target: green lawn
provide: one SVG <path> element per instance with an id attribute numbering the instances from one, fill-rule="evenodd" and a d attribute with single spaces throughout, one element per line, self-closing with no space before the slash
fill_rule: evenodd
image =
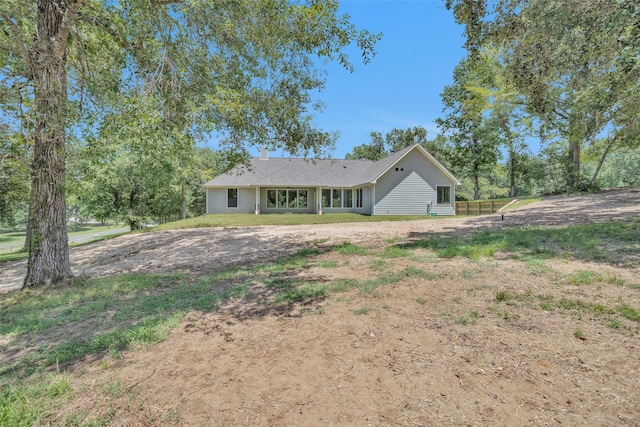
<path id="1" fill-rule="evenodd" d="M 122 227 L 121 225 L 116 224 L 114 225 L 85 225 L 81 226 L 77 225 L 68 225 L 68 235 L 71 237 L 98 233 Z M 25 231 L 20 231 L 16 232 L 0 232 L 0 244 L 16 244 L 20 245 L 24 243 L 25 235 Z"/>
<path id="2" fill-rule="evenodd" d="M 19 231 L 17 232 L 0 232 L 0 245 L 11 245 L 8 248 L 0 247 L 0 262 L 18 260 L 26 257 L 26 253 L 22 251 L 25 238 L 25 231 Z M 124 227 L 118 224 L 110 225 L 85 225 L 81 226 L 73 224 L 69 225 L 68 232 L 69 237 L 92 235 L 102 232 Z M 94 239 L 90 241 L 100 240 L 106 238 L 107 236 Z M 72 244 L 73 247 L 87 242 Z M 108 237 L 115 237 L 115 235 Z"/>
<path id="3" fill-rule="evenodd" d="M 161 230 L 192 228 L 249 226 L 323 224 L 358 222 L 403 221 L 412 220 L 431 220 L 437 217 L 414 215 L 372 216 L 350 213 L 328 213 L 323 215 L 307 214 L 264 214 L 260 215 L 248 214 L 213 214 L 162 224 L 151 229 L 152 231 Z"/>

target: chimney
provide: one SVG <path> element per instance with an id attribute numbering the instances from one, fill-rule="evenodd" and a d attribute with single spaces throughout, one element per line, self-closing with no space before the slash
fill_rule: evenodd
<path id="1" fill-rule="evenodd" d="M 267 160 L 268 158 L 268 151 L 267 147 L 262 147 L 260 153 L 260 159 L 263 160 Z"/>

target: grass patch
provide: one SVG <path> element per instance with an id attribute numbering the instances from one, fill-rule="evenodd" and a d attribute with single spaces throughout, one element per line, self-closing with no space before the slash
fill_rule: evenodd
<path id="1" fill-rule="evenodd" d="M 320 284 L 313 282 L 304 282 L 306 283 L 299 284 L 295 286 L 291 286 L 275 296 L 274 301 L 276 303 L 289 303 L 306 301 L 324 297 L 328 294 L 328 289 L 326 285 Z"/>
<path id="2" fill-rule="evenodd" d="M 397 246 L 390 246 L 385 249 L 381 256 L 385 258 L 402 258 L 409 257 L 413 254 L 412 253 L 411 251 L 405 248 Z"/>
<path id="3" fill-rule="evenodd" d="M 636 308 L 632 307 L 625 303 L 622 303 L 618 308 L 618 312 L 624 317 L 628 319 L 636 322 L 640 322 L 640 311 Z"/>
<path id="4" fill-rule="evenodd" d="M 390 267 L 390 263 L 386 261 L 377 259 L 379 260 L 374 260 L 369 266 L 370 269 L 376 271 L 380 271 L 388 269 Z"/>
<path id="5" fill-rule="evenodd" d="M 345 242 L 341 244 L 334 246 L 333 249 L 337 251 L 342 255 L 365 255 L 369 253 L 368 249 L 358 246 L 349 242 Z"/>
<path id="6" fill-rule="evenodd" d="M 595 272 L 588 270 L 580 270 L 570 275 L 567 279 L 569 283 L 576 285 L 592 284 L 603 280 L 602 276 Z"/>
<path id="7" fill-rule="evenodd" d="M 454 321 L 455 324 L 466 325 L 467 325 L 471 322 L 470 321 L 467 317 L 463 316 L 458 316 Z"/>
<path id="8" fill-rule="evenodd" d="M 525 263 L 525 267 L 529 273 L 535 276 L 541 276 L 554 271 L 553 269 L 547 266 L 544 260 L 537 257 L 529 257 L 524 260 Z"/>
<path id="9" fill-rule="evenodd" d="M 640 219 L 633 219 L 626 221 L 614 221 L 552 228 L 530 227 L 514 228 L 500 231 L 494 230 L 475 233 L 469 238 L 456 237 L 446 234 L 437 234 L 428 238 L 408 243 L 400 246 L 407 249 L 424 248 L 431 250 L 441 257 L 453 258 L 459 256 L 475 259 L 492 256 L 498 251 L 516 253 L 524 259 L 574 258 L 578 259 L 616 263 L 632 260 L 640 253 L 637 243 L 640 239 Z"/>
<path id="10" fill-rule="evenodd" d="M 329 269 L 334 268 L 338 268 L 340 265 L 339 261 L 335 260 L 322 260 L 316 262 L 316 266 L 320 268 L 327 268 Z"/>
<path id="11" fill-rule="evenodd" d="M 372 311 L 374 309 L 370 307 L 363 307 L 355 310 L 354 311 L 354 315 L 365 315 Z"/>
<path id="12" fill-rule="evenodd" d="M 40 424 L 46 424 L 46 420 L 52 415 L 57 406 L 72 396 L 72 389 L 68 377 L 62 374 L 48 374 L 36 382 L 28 381 L 17 384 L 6 383 L 0 387 L 0 425 L 4 426 L 25 427 Z"/>
<path id="13" fill-rule="evenodd" d="M 512 299 L 512 295 L 509 292 L 505 291 L 497 291 L 495 299 L 499 302 L 506 302 L 511 300 Z"/>
<path id="14" fill-rule="evenodd" d="M 263 214 L 259 215 L 249 214 L 211 214 L 183 220 L 166 223 L 153 228 L 150 230 L 168 230 L 188 228 L 217 227 L 230 227 L 276 225 L 332 224 L 337 223 L 367 222 L 398 221 L 405 221 L 421 219 L 428 220 L 433 220 L 428 216 L 404 216 L 400 215 L 394 216 L 371 216 L 352 213 L 326 213 L 322 215 L 300 214 Z"/>

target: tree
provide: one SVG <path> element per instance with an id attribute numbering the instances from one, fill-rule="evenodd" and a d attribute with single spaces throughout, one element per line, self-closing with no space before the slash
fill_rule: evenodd
<path id="1" fill-rule="evenodd" d="M 419 144 L 424 146 L 427 142 L 427 130 L 421 126 L 415 126 L 417 127 L 409 128 L 404 130 L 395 128 L 386 134 L 386 143 L 391 153 L 394 153 L 414 144 Z"/>
<path id="2" fill-rule="evenodd" d="M 215 131 L 224 136 L 224 144 L 241 152 L 246 151 L 244 143 L 265 144 L 295 153 L 320 152 L 333 143 L 335 137 L 313 126 L 309 91 L 322 88 L 324 82 L 317 64 L 335 59 L 351 71 L 352 67 L 343 49 L 352 42 L 358 43 L 366 63 L 373 54 L 374 45 L 380 36 L 357 30 L 347 16 L 338 16 L 336 1 L 310 0 L 305 4 L 286 0 L 239 0 L 231 2 L 174 0 L 107 1 L 103 0 L 40 0 L 33 2 L 6 0 L 0 12 L 0 69 L 3 91 L 12 91 L 17 85 L 31 88 L 34 118 L 30 225 L 32 229 L 25 286 L 50 284 L 71 277 L 65 216 L 66 150 L 69 133 L 93 132 L 105 118 L 105 113 L 127 117 L 123 132 L 135 133 L 143 123 L 146 130 L 155 130 L 141 143 L 153 145 L 153 136 L 163 134 L 174 144 L 194 140 L 177 138 L 175 131 L 187 129 L 196 136 Z"/>
<path id="3" fill-rule="evenodd" d="M 450 155 L 446 139 L 441 135 L 437 135 L 434 140 L 427 140 L 427 130 L 421 126 L 417 126 L 412 128 L 402 129 L 395 128 L 390 131 L 383 137 L 382 133 L 378 132 L 371 132 L 371 142 L 368 144 L 362 144 L 353 148 L 353 153 L 347 153 L 345 159 L 365 159 L 376 161 L 414 144 L 419 144 L 424 147 L 427 151 L 442 162 L 447 163 Z"/>
<path id="4" fill-rule="evenodd" d="M 381 133 L 374 131 L 370 133 L 371 143 L 367 144 L 365 143 L 353 148 L 353 152 L 345 155 L 345 159 L 366 159 L 376 161 L 388 156 L 389 152 L 385 146 L 385 142 Z"/>
<path id="5" fill-rule="evenodd" d="M 538 0 L 501 0 L 489 11 L 485 1 L 469 0 L 448 0 L 447 7 L 453 10 L 457 22 L 465 25 L 466 46 L 473 60 L 491 48 L 497 48 L 497 60 L 505 66 L 505 78 L 525 99 L 526 110 L 536 117 L 547 140 L 557 139 L 565 142 L 565 189 L 579 189 L 586 183 L 581 175 L 581 150 L 598 139 L 605 130 L 614 129 L 610 136 L 613 141 L 618 131 L 628 126 L 627 122 L 639 113 L 637 92 L 640 79 L 639 46 L 640 11 L 634 0 L 576 0 L 560 1 Z"/>
<path id="6" fill-rule="evenodd" d="M 443 118 L 438 118 L 436 122 L 448 139 L 453 143 L 454 147 L 450 161 L 454 172 L 461 176 L 469 176 L 473 181 L 474 186 L 473 199 L 477 200 L 480 196 L 480 179 L 481 175 L 488 173 L 497 162 L 498 155 L 497 122 L 485 115 L 483 109 L 484 103 L 477 93 L 470 88 L 483 86 L 481 80 L 483 76 L 478 70 L 474 61 L 470 58 L 465 58 L 454 68 L 453 83 L 445 88 L 441 95 L 444 106 L 443 111 L 447 113 Z"/>

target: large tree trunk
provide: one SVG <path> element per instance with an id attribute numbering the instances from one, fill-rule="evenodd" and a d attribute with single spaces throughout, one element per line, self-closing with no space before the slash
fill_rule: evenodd
<path id="1" fill-rule="evenodd" d="M 581 146 L 580 141 L 575 140 L 571 135 L 569 142 L 569 149 L 568 158 L 569 168 L 567 180 L 567 185 L 570 190 L 578 189 L 578 187 L 580 180 L 580 156 Z"/>
<path id="2" fill-rule="evenodd" d="M 480 196 L 479 191 L 479 178 L 478 165 L 474 164 L 473 178 L 474 186 L 474 200 L 479 200 Z"/>
<path id="3" fill-rule="evenodd" d="M 38 0 L 38 28 L 37 37 L 32 54 L 32 72 L 34 84 L 36 122 L 32 170 L 32 189 L 31 210 L 29 220 L 32 235 L 28 244 L 29 256 L 24 286 L 41 286 L 55 283 L 72 276 L 69 260 L 68 239 L 66 224 L 65 182 L 66 174 L 65 152 L 66 146 L 66 135 L 65 131 L 67 94 L 66 89 L 67 80 L 66 71 L 66 46 L 69 30 L 69 3 L 64 0 Z"/>

